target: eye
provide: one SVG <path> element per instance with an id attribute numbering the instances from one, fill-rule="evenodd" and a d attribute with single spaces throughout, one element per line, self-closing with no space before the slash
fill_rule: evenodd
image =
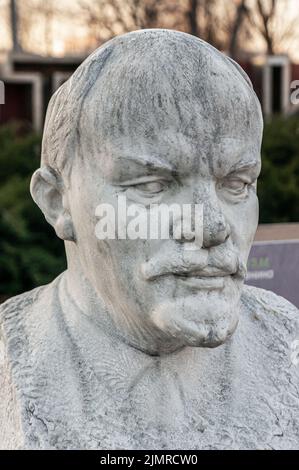
<path id="1" fill-rule="evenodd" d="M 239 178 L 228 178 L 218 183 L 218 188 L 226 191 L 230 194 L 234 196 L 245 196 L 247 195 L 250 184 L 249 182 Z"/>
<path id="2" fill-rule="evenodd" d="M 248 183 L 245 182 L 239 179 L 231 179 L 224 182 L 223 187 L 232 191 L 236 193 L 242 193 L 247 187 Z"/>
<path id="3" fill-rule="evenodd" d="M 151 181 L 138 184 L 134 185 L 133 190 L 134 188 L 140 191 L 149 195 L 157 194 L 161 192 L 166 188 L 167 184 L 165 181 L 159 181 Z"/>
<path id="4" fill-rule="evenodd" d="M 130 181 L 123 182 L 121 185 L 125 190 L 126 195 L 130 200 L 138 201 L 142 204 L 150 204 L 159 200 L 160 200 L 163 195 L 164 190 L 168 189 L 172 180 L 161 177 L 153 176 L 148 176 L 140 177 Z"/>

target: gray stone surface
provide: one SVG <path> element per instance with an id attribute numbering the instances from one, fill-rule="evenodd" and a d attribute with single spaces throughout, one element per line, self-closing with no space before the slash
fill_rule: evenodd
<path id="1" fill-rule="evenodd" d="M 116 38 L 94 52 L 53 96 L 48 109 L 43 141 L 41 167 L 32 177 L 31 194 L 58 236 L 65 241 L 68 269 L 50 284 L 13 298 L 1 306 L 0 375 L 0 448 L 183 449 L 299 449 L 299 366 L 291 360 L 292 344 L 299 339 L 299 311 L 284 299 L 270 292 L 244 285 L 246 262 L 258 221 L 256 182 L 260 169 L 260 148 L 262 136 L 262 117 L 260 107 L 248 78 L 238 65 L 201 40 L 182 33 L 164 30 L 145 30 Z M 125 194 L 132 203 L 202 203 L 204 207 L 203 247 L 194 251 L 196 240 L 189 240 L 186 233 L 178 240 L 98 240 L 95 235 L 95 209 L 101 201 L 115 205 L 118 194 Z"/>

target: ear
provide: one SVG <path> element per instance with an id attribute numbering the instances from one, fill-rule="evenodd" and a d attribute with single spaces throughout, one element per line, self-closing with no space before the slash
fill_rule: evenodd
<path id="1" fill-rule="evenodd" d="M 69 210 L 66 190 L 62 178 L 56 171 L 49 167 L 45 166 L 35 171 L 31 180 L 30 191 L 33 199 L 40 208 L 49 224 L 53 226 L 58 237 L 64 240 L 75 241 L 75 237 L 73 224 Z"/>

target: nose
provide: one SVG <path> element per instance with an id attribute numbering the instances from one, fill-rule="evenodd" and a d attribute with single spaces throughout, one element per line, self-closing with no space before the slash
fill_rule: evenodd
<path id="1" fill-rule="evenodd" d="M 218 201 L 212 200 L 206 201 L 203 205 L 203 247 L 208 248 L 219 245 L 225 242 L 229 236 L 231 232 L 230 226 L 226 219 L 220 206 Z"/>
<path id="2" fill-rule="evenodd" d="M 212 185 L 203 185 L 200 190 L 196 190 L 193 194 L 193 204 L 202 204 L 202 225 L 194 224 L 194 220 L 192 216 L 191 227 L 190 223 L 183 221 L 180 241 L 181 243 L 192 242 L 201 240 L 201 247 L 208 248 L 222 244 L 227 240 L 231 232 L 230 226 L 224 214 L 215 189 Z M 203 233 L 195 233 L 199 230 Z"/>

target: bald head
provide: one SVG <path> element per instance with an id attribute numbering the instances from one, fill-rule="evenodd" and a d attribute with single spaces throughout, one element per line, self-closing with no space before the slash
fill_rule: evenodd
<path id="1" fill-rule="evenodd" d="M 258 221 L 258 203 L 256 195 L 256 182 L 260 169 L 260 149 L 262 134 L 262 118 L 259 105 L 249 80 L 239 66 L 206 43 L 187 34 L 164 30 L 144 30 L 115 38 L 94 52 L 52 98 L 47 115 L 43 144 L 42 167 L 32 177 L 31 190 L 33 197 L 66 245 L 69 271 L 80 279 L 88 279 L 95 295 L 104 301 L 119 328 L 133 336 L 133 344 L 146 343 L 145 348 L 152 352 L 173 350 L 186 345 L 215 347 L 226 340 L 235 329 L 238 321 L 240 297 L 247 259 Z M 190 265 L 197 273 L 206 263 L 214 268 L 213 275 L 217 279 L 191 284 L 175 274 L 186 268 L 184 257 L 188 241 L 184 235 L 179 239 L 126 239 L 115 237 L 99 241 L 95 235 L 98 204 L 112 208 L 112 214 L 119 214 L 118 199 L 123 195 L 131 209 L 141 205 L 148 213 L 152 205 L 203 204 L 203 247 L 194 247 L 201 252 L 199 258 L 191 256 Z M 174 233 L 178 218 L 161 217 L 161 223 Z M 150 271 L 152 265 L 158 272 Z"/>
<path id="2" fill-rule="evenodd" d="M 72 76 L 53 96 L 48 109 L 43 142 L 42 163 L 61 170 L 66 166 L 71 166 L 71 160 L 78 151 L 78 137 L 83 136 L 88 154 L 94 154 L 95 147 L 101 147 L 103 151 L 108 152 L 121 136 L 123 142 L 134 139 L 141 134 L 154 144 L 164 145 L 159 134 L 162 127 L 166 135 L 169 128 L 191 140 L 201 131 L 214 142 L 230 127 L 234 129 L 242 121 L 249 127 L 255 124 L 258 133 L 262 126 L 260 107 L 248 77 L 242 69 L 233 61 L 202 40 L 187 34 L 175 31 L 154 29 L 138 31 L 117 37 L 103 45 L 85 60 Z"/>

